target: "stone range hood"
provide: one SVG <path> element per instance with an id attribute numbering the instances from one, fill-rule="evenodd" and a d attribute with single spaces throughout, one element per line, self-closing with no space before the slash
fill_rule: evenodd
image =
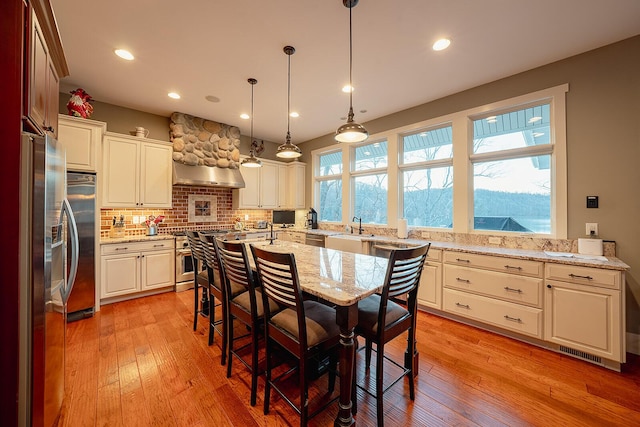
<path id="1" fill-rule="evenodd" d="M 170 132 L 170 138 L 173 145 L 173 185 L 182 185 L 207 186 L 234 188 L 245 188 L 245 182 L 239 169 L 240 163 L 240 128 L 181 113 L 176 112 L 171 115 Z"/>
<path id="2" fill-rule="evenodd" d="M 173 164 L 173 185 L 207 186 L 212 187 L 245 188 L 245 184 L 244 180 L 239 169 L 222 168 L 200 165 L 202 166 L 191 166 L 174 161 Z"/>

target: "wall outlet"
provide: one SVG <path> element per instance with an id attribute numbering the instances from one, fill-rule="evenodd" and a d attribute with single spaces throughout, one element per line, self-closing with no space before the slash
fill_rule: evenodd
<path id="1" fill-rule="evenodd" d="M 598 223 L 586 223 L 586 235 L 589 236 L 594 235 L 592 236 L 597 236 L 598 234 Z"/>
<path id="2" fill-rule="evenodd" d="M 140 217 L 138 216 L 133 216 L 133 221 L 132 219 L 133 224 L 139 224 L 140 222 Z"/>
<path id="3" fill-rule="evenodd" d="M 500 237 L 489 237 L 488 239 L 488 243 L 490 244 L 499 245 L 502 243 L 502 238 Z"/>

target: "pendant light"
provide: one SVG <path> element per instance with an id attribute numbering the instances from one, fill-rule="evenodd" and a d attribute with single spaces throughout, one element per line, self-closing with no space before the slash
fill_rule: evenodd
<path id="1" fill-rule="evenodd" d="M 349 9 L 349 90 L 349 98 L 350 104 L 347 122 L 337 129 L 334 138 L 337 142 L 361 142 L 366 140 L 369 136 L 368 132 L 364 127 L 353 120 L 354 116 L 352 104 L 352 95 L 353 91 L 352 78 L 352 18 L 351 20 L 352 13 L 351 9 L 358 4 L 358 0 L 343 0 L 343 5 Z"/>
<path id="2" fill-rule="evenodd" d="M 246 81 L 251 85 L 251 113 L 250 120 L 251 118 L 250 131 L 250 156 L 242 160 L 241 165 L 245 167 L 254 168 L 258 168 L 262 166 L 261 161 L 255 157 L 253 142 L 253 127 L 254 105 L 254 87 L 256 83 L 257 85 L 257 80 L 253 78 L 250 78 Z"/>
<path id="3" fill-rule="evenodd" d="M 290 86 L 291 78 L 290 80 L 291 70 L 290 72 L 291 55 L 295 52 L 295 48 L 291 46 L 285 46 L 283 49 L 284 53 L 288 56 L 288 102 L 287 125 L 287 130 L 286 139 L 285 143 L 278 147 L 276 156 L 282 158 L 296 158 L 301 156 L 302 154 L 301 150 L 295 144 L 291 143 L 290 126 Z"/>

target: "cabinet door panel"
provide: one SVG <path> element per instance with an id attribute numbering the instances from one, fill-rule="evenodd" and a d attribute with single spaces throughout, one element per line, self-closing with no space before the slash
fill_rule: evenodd
<path id="1" fill-rule="evenodd" d="M 126 254 L 121 256 L 110 256 L 102 258 L 101 272 L 101 297 L 105 298 L 137 292 L 139 287 L 139 261 L 137 255 Z"/>
<path id="2" fill-rule="evenodd" d="M 171 147 L 159 145 L 144 144 L 142 147 L 142 158 L 140 190 L 140 205 L 144 207 L 171 207 L 171 199 L 172 191 L 171 182 L 172 178 L 171 173 Z"/>
<path id="3" fill-rule="evenodd" d="M 260 168 L 246 168 L 244 167 L 240 170 L 245 181 L 245 188 L 237 190 L 239 195 L 239 207 L 244 208 L 258 208 L 260 203 Z"/>
<path id="4" fill-rule="evenodd" d="M 46 122 L 47 104 L 46 99 L 48 92 L 47 84 L 48 72 L 48 55 L 45 41 L 36 17 L 35 12 L 32 13 L 33 25 L 31 36 L 32 38 L 31 51 L 31 59 L 32 63 L 30 81 L 29 109 L 28 114 L 35 123 L 40 127 L 44 127 Z"/>
<path id="5" fill-rule="evenodd" d="M 103 199 L 103 206 L 124 207 L 136 207 L 138 198 L 137 194 L 138 188 L 139 164 L 139 144 L 133 141 L 120 140 L 105 138 L 103 180 L 104 184 Z"/>
<path id="6" fill-rule="evenodd" d="M 164 287 L 173 285 L 174 272 L 173 263 L 175 259 L 173 251 L 160 251 L 156 252 L 146 252 L 142 254 L 142 290 Z"/>
<path id="7" fill-rule="evenodd" d="M 620 360 L 621 321 L 620 314 L 620 291 L 603 288 L 583 286 L 560 282 L 547 281 L 545 300 L 545 339 L 566 346 L 600 356 Z"/>
<path id="8" fill-rule="evenodd" d="M 260 207 L 264 209 L 273 209 L 278 207 L 279 182 L 278 181 L 278 166 L 270 164 L 263 163 L 263 165 L 260 169 L 260 188 L 261 198 Z"/>
<path id="9" fill-rule="evenodd" d="M 442 290 L 441 279 L 441 265 L 429 262 L 426 262 L 423 268 L 421 275 L 417 298 L 419 303 L 437 309 L 441 309 L 441 294 Z"/>
<path id="10" fill-rule="evenodd" d="M 52 62 L 48 61 L 47 66 L 47 89 L 46 112 L 46 126 L 55 139 L 58 137 L 58 120 L 59 98 L 59 79 Z"/>

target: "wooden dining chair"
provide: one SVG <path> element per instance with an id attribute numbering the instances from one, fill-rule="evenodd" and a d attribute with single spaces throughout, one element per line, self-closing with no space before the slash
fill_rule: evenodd
<path id="1" fill-rule="evenodd" d="M 262 320 L 264 315 L 263 302 L 260 290 L 256 290 L 254 274 L 250 267 L 246 249 L 244 244 L 236 241 L 229 241 L 215 240 L 216 247 L 221 267 L 223 284 L 226 288 L 228 316 L 227 338 L 228 344 L 227 377 L 231 377 L 233 355 L 251 371 L 251 391 L 250 404 L 255 407 L 257 392 L 257 380 L 260 373 L 258 355 L 259 333 L 263 326 Z M 234 342 L 248 335 L 234 337 L 234 319 L 243 323 L 249 329 L 250 343 L 234 349 Z M 250 346 L 251 356 L 251 361 L 246 361 L 242 356 L 241 351 Z M 277 311 L 277 306 L 274 302 L 272 310 Z"/>
<path id="2" fill-rule="evenodd" d="M 370 366 L 372 350 L 372 344 L 376 344 L 376 353 L 375 394 L 367 388 L 358 384 L 357 386 L 376 399 L 377 415 L 377 425 L 382 427 L 384 423 L 383 396 L 386 391 L 407 375 L 409 382 L 410 399 L 414 400 L 415 396 L 414 387 L 414 379 L 417 367 L 416 330 L 417 293 L 421 274 L 430 244 L 413 248 L 391 250 L 383 291 L 358 302 L 358 323 L 355 329 L 357 335 L 364 337 L 365 341 L 365 374 L 370 376 Z M 408 332 L 408 344 L 403 367 L 386 355 L 384 348 L 385 344 L 405 332 Z M 383 369 L 385 359 L 402 370 L 402 374 L 385 387 L 383 383 L 384 374 Z M 407 296 L 406 307 L 393 301 L 394 298 Z"/>
<path id="3" fill-rule="evenodd" d="M 304 299 L 300 284 L 294 254 L 276 253 L 251 245 L 251 249 L 262 288 L 262 295 L 265 313 L 266 381 L 264 403 L 264 413 L 268 415 L 270 402 L 270 392 L 272 387 L 300 416 L 300 427 L 306 426 L 309 419 L 337 400 L 339 396 L 327 400 L 309 415 L 308 383 L 310 376 L 316 373 L 311 371 L 329 354 L 328 384 L 329 396 L 333 393 L 335 387 L 336 369 L 338 357 L 339 329 L 336 323 L 336 310 L 317 301 Z M 272 371 L 277 367 L 273 365 L 275 345 L 285 350 L 297 359 L 297 366 L 273 378 Z M 297 370 L 299 380 L 299 405 L 279 387 L 280 381 L 289 378 Z M 273 302 L 277 303 L 278 311 L 273 311 Z"/>
<path id="4" fill-rule="evenodd" d="M 209 329 L 208 344 L 212 345 L 214 341 L 214 333 L 217 332 L 221 338 L 221 363 L 223 366 L 226 362 L 227 350 L 227 329 L 228 319 L 225 286 L 223 286 L 221 281 L 222 273 L 214 240 L 215 236 L 200 233 L 200 237 L 205 259 L 207 264 L 207 270 L 209 282 Z M 219 319 L 216 319 L 216 308 L 221 308 L 221 315 Z"/>
<path id="5" fill-rule="evenodd" d="M 194 311 L 193 330 L 195 331 L 197 328 L 198 315 L 209 316 L 209 294 L 208 296 L 209 280 L 207 269 L 202 270 L 201 266 L 207 266 L 198 231 L 187 231 L 186 234 L 189 247 L 191 251 L 194 275 Z M 200 299 L 200 290 L 202 287 L 202 296 Z"/>

